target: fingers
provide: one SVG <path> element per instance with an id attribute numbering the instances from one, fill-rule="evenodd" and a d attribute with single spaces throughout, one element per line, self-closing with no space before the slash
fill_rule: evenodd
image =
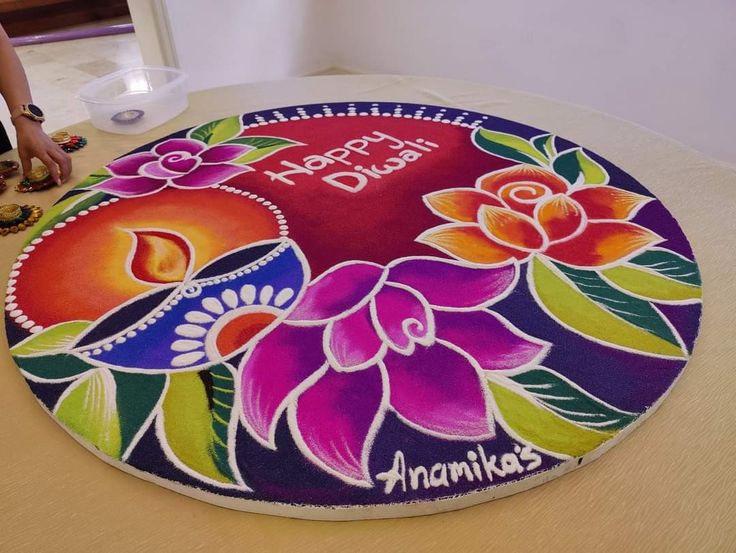
<path id="1" fill-rule="evenodd" d="M 26 177 L 29 175 L 32 168 L 32 156 L 28 152 L 23 149 L 19 150 L 19 156 L 21 164 L 24 177 Z"/>
<path id="2" fill-rule="evenodd" d="M 47 167 L 53 179 L 57 185 L 61 184 L 60 170 L 59 166 L 49 154 L 44 151 L 37 156 L 40 161 Z"/>
<path id="3" fill-rule="evenodd" d="M 60 176 L 61 182 L 66 182 L 70 175 L 72 167 L 71 157 L 59 147 L 56 147 L 49 153 L 60 169 Z"/>

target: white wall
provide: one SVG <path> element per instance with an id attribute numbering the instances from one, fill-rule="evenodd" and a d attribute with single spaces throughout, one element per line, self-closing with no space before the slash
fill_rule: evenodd
<path id="1" fill-rule="evenodd" d="M 260 80 L 273 80 L 323 69 L 329 46 L 318 20 L 324 2 L 320 0 L 160 0 L 171 44 L 173 63 L 189 72 L 191 77 L 190 87 L 194 90 Z"/>
<path id="2" fill-rule="evenodd" d="M 403 73 L 459 78 L 527 91 L 591 107 L 641 124 L 736 165 L 736 0 L 236 0 L 128 0 L 132 3 L 160 3 L 169 28 L 159 32 L 169 36 L 174 63 L 191 73 L 193 89 L 301 75 L 335 65 L 361 72 Z M 134 19 L 138 35 L 145 33 Z"/>
<path id="3" fill-rule="evenodd" d="M 336 32 L 333 63 L 360 71 L 420 74 L 466 79 L 532 92 L 590 107 L 634 121 L 712 155 L 736 163 L 736 0 L 460 0 L 334 0 L 331 25 Z"/>

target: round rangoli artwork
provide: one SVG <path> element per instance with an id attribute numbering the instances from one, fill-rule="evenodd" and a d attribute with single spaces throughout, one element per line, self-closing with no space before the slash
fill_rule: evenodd
<path id="1" fill-rule="evenodd" d="M 678 378 L 692 351 L 701 312 L 700 275 L 686 238 L 666 208 L 639 182 L 595 153 L 553 134 L 489 115 L 427 105 L 357 102 L 279 108 L 218 120 L 166 137 L 107 164 L 61 198 L 32 229 L 10 275 L 4 309 L 12 355 L 36 398 L 60 424 L 89 449 L 117 467 L 180 492 L 236 509 L 315 518 L 356 518 L 420 514 L 461 507 L 530 488 L 594 459 L 650 414 Z"/>

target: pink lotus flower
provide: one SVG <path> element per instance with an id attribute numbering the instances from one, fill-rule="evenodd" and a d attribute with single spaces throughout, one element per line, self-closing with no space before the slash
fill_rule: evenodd
<path id="1" fill-rule="evenodd" d="M 304 455 L 324 470 L 349 483 L 362 486 L 372 486 L 367 464 L 371 446 L 387 411 L 392 410 L 406 424 L 422 432 L 447 439 L 483 440 L 494 436 L 493 418 L 489 408 L 485 371 L 510 370 L 542 360 L 549 345 L 524 334 L 499 315 L 484 308 L 508 295 L 519 277 L 516 263 L 492 269 L 472 268 L 455 261 L 427 258 L 404 258 L 385 266 L 354 260 L 335 266 L 310 283 L 286 320 L 263 338 L 241 362 L 242 417 L 247 430 L 264 446 L 275 449 L 275 430 L 281 414 L 286 410 L 292 435 Z"/>
<path id="2" fill-rule="evenodd" d="M 205 188 L 227 180 L 241 173 L 254 170 L 246 165 L 237 165 L 230 162 L 240 157 L 253 148 L 243 144 L 219 144 L 209 147 L 196 139 L 176 138 L 163 141 L 158 144 L 150 151 L 131 154 L 118 159 L 110 163 L 107 168 L 113 176 L 89 188 L 114 194 L 118 196 L 138 196 L 153 193 L 168 185 L 180 188 Z"/>

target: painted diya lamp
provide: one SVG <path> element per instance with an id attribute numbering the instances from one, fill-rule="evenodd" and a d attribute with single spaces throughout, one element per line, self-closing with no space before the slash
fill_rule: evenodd
<path id="1" fill-rule="evenodd" d="M 0 236 L 4 236 L 11 233 L 16 233 L 25 229 L 33 225 L 40 219 L 43 214 L 43 210 L 38 206 L 10 204 L 0 206 Z"/>
<path id="2" fill-rule="evenodd" d="M 13 175 L 19 168 L 18 162 L 11 160 L 2 160 L 0 163 L 0 178 L 4 179 Z"/>
<path id="3" fill-rule="evenodd" d="M 44 166 L 40 166 L 33 169 L 27 178 L 23 179 L 16 187 L 16 191 L 23 193 L 41 191 L 56 186 L 56 183 L 51 176 L 49 170 Z"/>

